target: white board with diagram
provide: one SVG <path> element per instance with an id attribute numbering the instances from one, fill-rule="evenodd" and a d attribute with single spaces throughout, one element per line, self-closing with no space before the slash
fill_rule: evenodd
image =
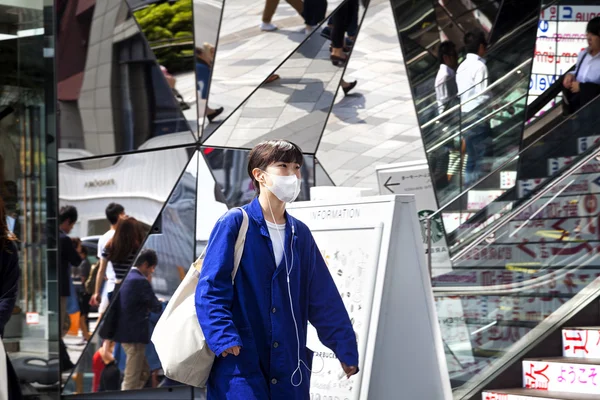
<path id="1" fill-rule="evenodd" d="M 350 317 L 357 339 L 359 354 L 365 354 L 373 297 L 382 230 L 382 225 L 372 226 L 353 225 L 338 228 L 320 229 L 312 230 L 313 235 L 343 300 Z M 311 379 L 311 400 L 320 400 L 329 399 L 352 400 L 359 399 L 362 372 L 347 380 L 340 367 L 340 363 L 333 353 L 319 341 L 315 328 L 309 325 L 307 345 L 315 354 Z M 364 358 L 359 360 L 359 370 L 363 370 Z"/>

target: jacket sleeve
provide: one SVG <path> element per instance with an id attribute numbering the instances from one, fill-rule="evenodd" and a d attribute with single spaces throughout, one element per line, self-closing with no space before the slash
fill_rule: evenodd
<path id="1" fill-rule="evenodd" d="M 73 266 L 79 266 L 82 260 L 74 246 L 71 240 L 68 236 L 61 237 L 61 242 L 62 246 L 61 251 L 64 253 L 60 256 L 69 262 Z"/>
<path id="2" fill-rule="evenodd" d="M 318 248 L 311 234 L 311 257 L 313 261 L 313 271 L 310 279 L 308 320 L 316 328 L 320 341 L 334 352 L 340 361 L 350 366 L 358 366 L 358 352 L 356 338 L 351 322 L 338 290 Z"/>
<path id="3" fill-rule="evenodd" d="M 241 223 L 241 211 L 235 210 L 224 215 L 215 225 L 209 239 L 195 295 L 195 303 L 198 320 L 210 349 L 218 356 L 231 347 L 236 346 L 242 346 L 242 342 L 236 327 L 233 322 L 232 307 L 234 291 L 231 276 L 233 269 L 235 244 Z"/>
<path id="4" fill-rule="evenodd" d="M 18 284 L 20 276 L 20 271 L 18 263 L 18 254 L 15 247 L 11 246 L 14 253 L 10 254 L 5 254 L 5 259 L 9 259 L 7 264 L 0 267 L 1 276 L 0 277 L 0 336 L 4 335 L 4 328 L 11 316 L 17 299 Z"/>
<path id="5" fill-rule="evenodd" d="M 144 302 L 147 304 L 150 311 L 156 313 L 160 313 L 162 310 L 162 303 L 157 299 L 155 294 L 150 283 L 145 279 L 140 281 L 141 283 L 140 294 L 142 297 Z"/>

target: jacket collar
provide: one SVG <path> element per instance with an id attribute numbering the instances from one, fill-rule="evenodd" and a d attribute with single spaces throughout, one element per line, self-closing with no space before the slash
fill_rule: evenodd
<path id="1" fill-rule="evenodd" d="M 251 218 L 257 223 L 260 229 L 261 235 L 269 237 L 268 229 L 266 223 L 260 203 L 257 196 L 245 209 L 249 216 Z M 286 232 L 291 229 L 292 222 L 292 218 L 286 210 L 285 214 L 286 222 Z"/>

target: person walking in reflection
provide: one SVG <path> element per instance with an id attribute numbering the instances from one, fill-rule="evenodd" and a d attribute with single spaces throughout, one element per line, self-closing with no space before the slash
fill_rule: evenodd
<path id="1" fill-rule="evenodd" d="M 279 3 L 279 0 L 266 0 L 264 10 L 263 9 L 262 21 L 260 25 L 260 29 L 267 32 L 274 31 L 279 28 L 271 22 Z M 286 0 L 296 11 L 299 15 L 303 15 L 304 5 L 303 0 Z"/>
<path id="2" fill-rule="evenodd" d="M 580 52 L 577 59 L 575 71 L 567 73 L 563 79 L 563 108 L 564 114 L 572 114 L 599 94 L 600 94 L 600 17 L 595 17 L 588 22 L 586 31 L 588 47 Z"/>
<path id="3" fill-rule="evenodd" d="M 121 204 L 115 203 L 110 203 L 105 210 L 105 214 L 107 219 L 110 224 L 110 229 L 99 238 L 97 249 L 97 258 L 101 260 L 107 243 L 111 240 L 114 235 L 118 221 L 125 216 L 125 209 Z M 106 267 L 105 275 L 103 275 L 100 284 L 102 288 L 102 293 L 98 308 L 99 315 L 97 320 L 101 320 L 104 313 L 109 305 L 108 294 L 113 291 L 116 284 L 116 277 L 112 263 L 108 260 Z M 89 301 L 93 301 L 91 297 Z M 95 282 L 97 283 L 98 276 Z"/>
<path id="4" fill-rule="evenodd" d="M 91 295 L 86 293 L 84 286 L 91 270 L 91 265 L 88 259 L 88 253 L 86 248 L 82 244 L 81 240 L 78 238 L 72 238 L 72 241 L 82 261 L 79 266 L 73 269 L 73 278 L 77 280 L 77 285 L 75 285 L 80 310 L 79 325 L 84 341 L 83 345 L 89 340 L 91 335 L 89 329 L 87 318 L 89 313 L 89 303 Z"/>
<path id="5" fill-rule="evenodd" d="M 16 238 L 8 228 L 6 215 L 3 198 L 0 196 L 0 340 L 3 339 L 5 327 L 11 317 L 16 303 L 20 277 L 19 259 L 18 250 L 16 244 Z M 7 365 L 6 371 L 0 371 L 0 384 L 7 384 L 6 388 L 8 392 L 8 399 L 13 400 L 18 400 L 22 399 L 22 395 L 18 379 L 7 354 L 0 354 L 1 357 L 5 357 Z"/>
<path id="6" fill-rule="evenodd" d="M 224 111 L 223 106 L 216 109 L 209 108 L 206 102 L 208 98 L 209 83 L 212 69 L 214 63 L 215 47 L 205 42 L 203 48 L 196 48 L 195 52 L 196 60 L 196 69 L 197 89 L 199 97 L 202 101 L 199 102 L 199 117 L 206 116 L 210 123 Z"/>
<path id="7" fill-rule="evenodd" d="M 65 371 L 73 368 L 74 366 L 69 357 L 62 339 L 66 334 L 70 326 L 70 319 L 67 310 L 67 303 L 68 299 L 71 294 L 70 288 L 71 280 L 71 266 L 78 266 L 82 261 L 73 244 L 72 240 L 68 235 L 72 230 L 78 219 L 78 213 L 76 208 L 70 205 L 62 207 L 59 211 L 59 253 L 60 263 L 59 282 L 60 304 L 59 321 L 61 325 L 61 338 L 59 342 L 62 369 Z"/>
<path id="8" fill-rule="evenodd" d="M 334 66 L 344 66 L 348 59 L 348 55 L 345 53 L 351 50 L 344 46 L 346 32 L 354 19 L 358 19 L 358 15 L 359 5 L 358 0 L 346 0 L 333 15 L 332 19 L 333 25 L 331 33 L 331 51 L 330 58 Z"/>
<path id="9" fill-rule="evenodd" d="M 121 343 L 126 355 L 126 362 L 122 390 L 132 390 L 144 388 L 150 376 L 150 369 L 146 355 L 146 347 L 150 342 L 149 312 L 162 312 L 162 304 L 156 297 L 150 283 L 151 277 L 158 263 L 157 256 L 154 250 L 146 249 L 141 252 L 136 261 L 135 266 L 131 268 L 131 272 L 124 281 L 118 295 L 119 315 L 115 337 L 115 341 Z"/>
<path id="10" fill-rule="evenodd" d="M 450 41 L 443 41 L 438 48 L 438 58 L 440 63 L 440 67 L 436 76 L 435 83 L 435 87 L 436 99 L 438 107 L 438 115 L 443 113 L 457 103 L 457 99 L 458 89 L 456 81 L 456 70 L 458 66 L 458 55 L 454 43 Z"/>
<path id="11" fill-rule="evenodd" d="M 323 343 L 332 350 L 340 361 L 345 376 L 349 378 L 358 372 L 358 352 L 355 332 L 338 290 L 308 227 L 286 212 L 286 204 L 295 201 L 301 190 L 301 169 L 304 159 L 301 149 L 293 143 L 283 140 L 273 140 L 256 145 L 249 154 L 248 172 L 258 196 L 249 205 L 242 207 L 248 217 L 248 228 L 245 240 L 245 246 L 238 272 L 232 282 L 235 243 L 244 217 L 241 209 L 233 209 L 219 219 L 211 233 L 195 293 L 196 313 L 209 347 L 216 355 L 207 384 L 207 399 L 254 400 L 279 399 L 297 400 L 309 398 L 310 378 L 313 353 L 306 346 L 308 321 L 314 326 Z"/>
<path id="12" fill-rule="evenodd" d="M 457 86 L 461 104 L 462 121 L 469 125 L 474 122 L 475 126 L 465 133 L 464 138 L 467 156 L 466 173 L 464 183 L 468 187 L 482 177 L 489 168 L 484 159 L 491 156 L 491 136 L 490 127 L 485 108 L 491 97 L 490 93 L 486 90 L 488 86 L 488 71 L 484 57 L 487 49 L 487 42 L 484 32 L 476 29 L 465 34 L 464 38 L 465 50 L 467 54 L 465 59 L 458 67 L 456 75 Z"/>
<path id="13" fill-rule="evenodd" d="M 92 306 L 99 304 L 102 279 L 105 274 L 108 262 L 112 263 L 116 279 L 115 287 L 112 292 L 108 293 L 109 302 L 115 296 L 132 265 L 136 255 L 142 244 L 145 236 L 143 229 L 140 223 L 133 217 L 126 216 L 119 219 L 114 235 L 109 241 L 104 249 L 97 275 L 95 295 L 92 296 L 91 303 Z"/>

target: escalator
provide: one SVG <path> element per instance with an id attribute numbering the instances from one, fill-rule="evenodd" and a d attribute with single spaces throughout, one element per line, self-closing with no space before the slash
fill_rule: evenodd
<path id="1" fill-rule="evenodd" d="M 536 371 L 546 367 L 559 372 L 564 368 L 567 376 L 571 366 L 600 365 L 600 360 L 579 360 L 570 364 L 550 358 L 565 355 L 584 357 L 588 353 L 569 354 L 565 337 L 581 339 L 592 330 L 576 327 L 600 325 L 600 315 L 597 301 L 600 297 L 600 144 L 598 138 L 600 119 L 600 98 L 596 98 L 574 114 L 542 134 L 535 134 L 529 145 L 505 163 L 526 175 L 535 176 L 540 171 L 545 172 L 542 177 L 519 180 L 511 195 L 491 201 L 478 213 L 478 220 L 468 219 L 447 237 L 453 268 L 449 273 L 440 266 L 430 264 L 438 314 L 446 351 L 447 360 L 456 399 L 480 399 L 485 389 L 489 398 L 511 399 L 518 395 L 535 397 L 541 394 L 526 389 L 542 388 L 546 381 L 539 385 L 531 383 L 529 366 L 533 364 Z M 470 191 L 480 190 L 477 184 L 456 200 L 463 207 Z M 586 398 L 584 394 L 570 397 L 557 394 L 549 398 Z M 449 206 L 428 218 L 434 220 L 449 210 Z M 589 350 L 600 346 L 599 341 L 587 342 Z M 530 388 L 521 388 L 524 377 Z M 532 179 L 537 181 L 529 186 L 523 184 Z M 560 160 L 557 165 L 548 160 Z M 584 344 L 572 342 L 571 346 Z"/>

